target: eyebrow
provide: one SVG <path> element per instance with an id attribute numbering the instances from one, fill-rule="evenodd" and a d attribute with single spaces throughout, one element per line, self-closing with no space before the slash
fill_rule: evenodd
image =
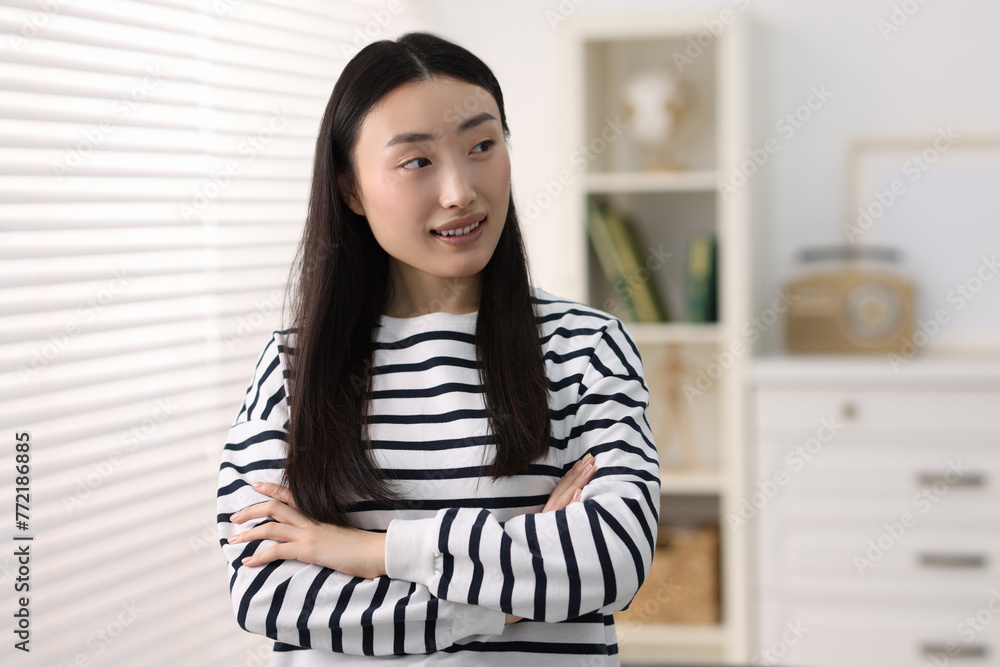
<path id="1" fill-rule="evenodd" d="M 386 145 L 385 148 L 402 143 L 413 143 L 434 141 L 432 134 L 421 132 L 408 132 L 395 135 Z M 458 126 L 457 131 L 460 134 L 475 127 L 491 120 L 496 120 L 495 116 L 487 112 L 483 111 L 465 120 Z"/>

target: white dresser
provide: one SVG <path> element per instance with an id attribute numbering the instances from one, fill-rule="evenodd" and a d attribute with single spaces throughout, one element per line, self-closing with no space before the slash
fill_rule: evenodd
<path id="1" fill-rule="evenodd" d="M 752 462 L 740 515 L 727 516 L 728 530 L 746 530 L 751 537 L 756 607 L 752 663 L 815 667 L 900 667 L 1000 665 L 1000 362 L 914 360 L 893 371 L 886 359 L 819 359 L 782 357 L 755 361 L 751 374 Z"/>

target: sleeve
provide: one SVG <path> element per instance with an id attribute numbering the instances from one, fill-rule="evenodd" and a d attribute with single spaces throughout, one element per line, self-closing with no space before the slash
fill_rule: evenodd
<path id="1" fill-rule="evenodd" d="M 619 320 L 612 319 L 595 345 L 576 400 L 565 408 L 572 416 L 572 428 L 565 443 L 568 466 L 589 452 L 595 457 L 596 474 L 584 488 L 581 500 L 560 511 L 524 514 L 502 523 L 488 512 L 470 508 L 447 508 L 426 519 L 391 521 L 386 534 L 386 568 L 389 576 L 421 583 L 442 599 L 481 605 L 538 621 L 557 622 L 594 612 L 606 613 L 626 609 L 648 574 L 654 551 L 659 509 L 659 463 L 646 415 L 648 395 L 638 351 Z"/>
<path id="2" fill-rule="evenodd" d="M 270 499 L 251 488 L 255 480 L 280 483 L 287 446 L 287 404 L 280 340 L 277 333 L 264 348 L 237 419 L 230 429 L 221 460 L 217 501 L 219 539 L 229 567 L 229 585 L 233 607 L 240 627 L 286 644 L 360 655 L 422 654 L 440 650 L 464 639 L 503 633 L 506 615 L 496 610 L 439 599 L 422 585 L 386 576 L 372 579 L 347 576 L 334 570 L 293 560 L 281 560 L 257 567 L 244 567 L 241 559 L 276 543 L 268 539 L 230 546 L 227 538 L 269 518 L 238 525 L 228 521 L 231 514 L 249 505 Z"/>

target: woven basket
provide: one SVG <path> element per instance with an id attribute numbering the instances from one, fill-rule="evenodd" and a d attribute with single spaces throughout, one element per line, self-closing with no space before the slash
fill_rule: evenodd
<path id="1" fill-rule="evenodd" d="M 716 624 L 720 622 L 719 579 L 719 529 L 717 524 L 693 528 L 660 526 L 657 538 L 657 547 L 649 575 L 627 610 L 615 613 L 616 621 L 628 623 Z"/>

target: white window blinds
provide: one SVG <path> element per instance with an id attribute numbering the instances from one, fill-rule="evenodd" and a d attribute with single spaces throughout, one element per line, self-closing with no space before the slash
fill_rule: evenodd
<path id="1" fill-rule="evenodd" d="M 265 665 L 269 642 L 245 633 L 237 627 L 227 593 L 228 577 L 215 534 L 215 492 L 221 446 L 238 409 L 263 343 L 280 321 L 284 284 L 304 218 L 319 120 L 340 69 L 361 45 L 412 29 L 397 2 L 310 0 L 0 0 L 0 348 L 3 496 L 10 522 L 2 533 L 31 537 L 30 598 L 30 651 L 18 665 Z M 30 431 L 30 517 L 26 531 L 14 527 L 15 433 Z M 0 599 L 11 600 L 19 568 L 10 537 L 0 555 Z M 0 610 L 4 657 L 14 655 L 15 604 Z"/>

